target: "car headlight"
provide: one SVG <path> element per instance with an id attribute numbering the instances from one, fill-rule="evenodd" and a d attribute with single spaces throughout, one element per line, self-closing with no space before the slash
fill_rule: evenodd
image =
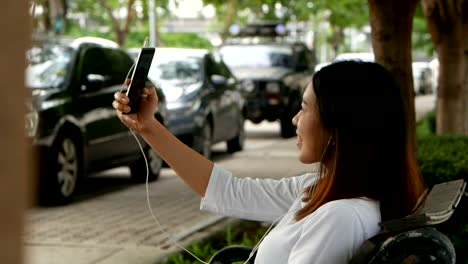
<path id="1" fill-rule="evenodd" d="M 243 91 L 250 93 L 254 91 L 255 89 L 255 83 L 251 80 L 244 80 L 243 83 Z"/>
<path id="2" fill-rule="evenodd" d="M 279 83 L 273 82 L 271 82 L 266 84 L 266 92 L 271 93 L 279 93 L 280 91 L 280 87 Z"/>
<path id="3" fill-rule="evenodd" d="M 32 112 L 27 113 L 25 117 L 25 131 L 29 137 L 33 137 L 36 135 L 38 126 L 39 116 L 37 112 L 36 111 L 32 111 Z"/>

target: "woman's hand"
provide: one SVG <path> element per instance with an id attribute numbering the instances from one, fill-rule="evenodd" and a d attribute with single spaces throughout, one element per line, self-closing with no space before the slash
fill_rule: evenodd
<path id="1" fill-rule="evenodd" d="M 112 104 L 113 108 L 116 109 L 117 114 L 120 120 L 129 128 L 139 133 L 140 134 L 146 131 L 147 128 L 149 128 L 151 123 L 156 121 L 154 114 L 157 107 L 158 99 L 156 92 L 154 87 L 145 87 L 143 90 L 142 96 L 138 112 L 130 114 L 125 114 L 131 111 L 129 105 L 128 107 L 129 99 L 125 93 L 117 92 L 114 95 L 114 100 Z"/>

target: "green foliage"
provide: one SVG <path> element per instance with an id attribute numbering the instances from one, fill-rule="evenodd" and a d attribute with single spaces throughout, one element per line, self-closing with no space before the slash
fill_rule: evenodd
<path id="1" fill-rule="evenodd" d="M 72 37 L 79 37 L 88 36 L 99 37 L 108 39 L 113 40 L 115 40 L 115 33 L 112 31 L 103 31 L 96 29 L 98 28 L 91 27 L 81 28 L 76 24 L 70 23 L 67 27 L 65 32 L 64 33 L 65 36 Z"/>
<path id="2" fill-rule="evenodd" d="M 417 157 L 424 180 L 427 186 L 430 187 L 437 183 L 460 179 L 468 180 L 468 136 L 464 135 L 447 135 L 441 136 L 435 135 L 435 114 L 432 112 L 420 121 L 417 126 Z M 466 215 L 468 208 L 468 198 L 464 197 L 461 201 L 457 209 L 448 221 L 438 226 L 437 229 L 448 236 L 454 245 L 456 252 L 457 263 L 468 264 L 468 244 L 464 242 L 468 236 L 468 219 Z"/>
<path id="3" fill-rule="evenodd" d="M 413 20 L 412 46 L 413 52 L 414 57 L 422 57 L 420 56 L 432 57 L 435 51 L 431 36 L 428 30 L 426 20 L 423 14 L 422 10 L 421 3 L 419 3 Z"/>
<path id="4" fill-rule="evenodd" d="M 424 177 L 425 181 L 428 186 L 438 183 L 451 180 L 463 178 L 467 181 L 468 179 L 468 136 L 463 136 L 445 135 L 443 136 L 431 135 L 419 137 L 417 143 L 417 156 L 419 163 L 421 172 Z"/>
<path id="5" fill-rule="evenodd" d="M 210 49 L 214 46 L 206 39 L 194 33 L 164 33 L 160 35 L 162 40 L 165 46 L 170 47 L 193 48 L 197 48 Z"/>
<path id="6" fill-rule="evenodd" d="M 159 36 L 164 46 L 173 47 L 198 48 L 207 49 L 211 49 L 213 46 L 207 39 L 194 33 L 164 33 Z M 104 38 L 112 40 L 116 39 L 114 31 L 99 31 L 93 28 L 81 28 L 75 24 L 69 24 L 65 33 L 65 36 L 74 37 L 91 36 Z M 139 47 L 144 43 L 145 38 L 149 35 L 147 27 L 141 27 L 133 31 L 129 32 L 124 45 L 124 48 Z"/>
<path id="7" fill-rule="evenodd" d="M 431 111 L 423 118 L 417 123 L 416 129 L 416 133 L 417 137 L 419 137 L 431 135 L 435 134 L 436 130 L 436 115 L 434 111 Z"/>
<path id="8" fill-rule="evenodd" d="M 219 250 L 227 246 L 234 245 L 242 245 L 252 247 L 254 247 L 266 231 L 266 228 L 261 225 L 260 223 L 251 221 L 242 221 L 235 225 L 229 225 L 221 232 L 217 233 L 205 240 L 195 243 L 187 249 L 202 260 L 207 261 Z M 166 264 L 185 264 L 198 263 L 195 258 L 186 252 L 182 252 L 169 257 L 165 263 Z"/>

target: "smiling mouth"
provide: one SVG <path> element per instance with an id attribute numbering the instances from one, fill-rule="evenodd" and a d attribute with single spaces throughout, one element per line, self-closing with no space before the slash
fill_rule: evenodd
<path id="1" fill-rule="evenodd" d="M 298 134 L 297 139 L 296 145 L 299 147 L 302 145 L 302 139 Z"/>

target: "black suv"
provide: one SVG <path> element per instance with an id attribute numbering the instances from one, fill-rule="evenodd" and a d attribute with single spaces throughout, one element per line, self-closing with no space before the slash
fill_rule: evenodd
<path id="1" fill-rule="evenodd" d="M 275 23 L 271 24 L 251 24 L 240 30 L 235 38 L 228 39 L 226 43 L 219 47 L 218 51 L 225 62 L 237 78 L 243 82 L 243 94 L 246 100 L 247 108 L 247 118 L 254 123 L 259 123 L 264 120 L 273 121 L 280 120 L 281 128 L 281 136 L 287 138 L 295 135 L 295 129 L 291 121 L 293 116 L 299 111 L 302 99 L 302 94 L 305 88 L 310 81 L 314 72 L 315 62 L 312 51 L 302 42 L 289 41 L 284 38 L 278 39 L 283 31 L 277 32 L 283 25 Z"/>
<path id="2" fill-rule="evenodd" d="M 105 39 L 85 37 L 72 40 L 39 41 L 27 54 L 29 63 L 26 73 L 26 84 L 32 95 L 27 104 L 30 110 L 26 117 L 26 124 L 28 133 L 39 153 L 38 164 L 40 173 L 39 190 L 40 203 L 60 203 L 69 202 L 82 176 L 90 172 L 128 165 L 133 179 L 142 182 L 146 180 L 146 164 L 139 147 L 131 132 L 121 123 L 112 107 L 113 94 L 120 89 L 134 61 L 124 50 L 119 49 L 116 43 Z M 149 169 L 149 180 L 157 180 L 163 161 L 140 139 L 148 159 Z M 154 116 L 164 123 L 166 108 L 163 94 L 159 90 L 159 95 L 162 100 Z"/>

